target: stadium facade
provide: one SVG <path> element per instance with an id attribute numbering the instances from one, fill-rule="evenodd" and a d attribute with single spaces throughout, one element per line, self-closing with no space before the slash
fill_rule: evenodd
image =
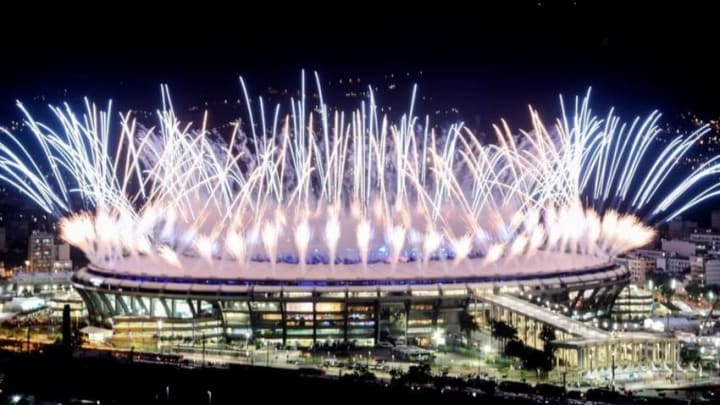
<path id="1" fill-rule="evenodd" d="M 91 323 L 114 328 L 115 338 L 196 341 L 201 338 L 224 342 L 241 342 L 246 341 L 304 347 L 317 343 L 352 342 L 360 346 L 371 346 L 385 341 L 430 346 L 441 340 L 460 338 L 465 335 L 464 315 L 480 316 L 490 309 L 481 297 L 496 294 L 516 295 L 577 319 L 585 320 L 609 315 L 615 298 L 629 282 L 630 276 L 626 268 L 610 262 L 601 261 L 593 265 L 580 268 L 567 268 L 552 272 L 534 272 L 530 269 L 507 275 L 484 275 L 379 279 L 343 279 L 328 280 L 304 279 L 234 278 L 148 275 L 139 272 L 121 273 L 91 265 L 77 272 L 72 282 L 86 302 Z"/>

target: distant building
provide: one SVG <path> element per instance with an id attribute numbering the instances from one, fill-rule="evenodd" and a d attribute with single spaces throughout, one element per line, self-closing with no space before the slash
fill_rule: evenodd
<path id="1" fill-rule="evenodd" d="M 21 252 L 27 244 L 30 233 L 28 221 L 24 219 L 12 218 L 5 218 L 5 229 L 11 229 L 13 232 L 6 232 L 6 245 L 9 250 L 15 250 Z"/>
<path id="2" fill-rule="evenodd" d="M 70 258 L 70 248 L 69 244 L 65 243 L 57 243 L 54 248 L 54 252 L 53 271 L 72 271 L 72 262 Z"/>
<path id="3" fill-rule="evenodd" d="M 37 272 L 51 272 L 53 269 L 53 264 L 55 251 L 54 246 L 54 235 L 50 233 L 37 231 L 33 231 L 29 238 L 28 247 L 28 271 Z"/>
<path id="4" fill-rule="evenodd" d="M 68 271 L 72 270 L 72 263 L 70 259 L 70 248 L 68 244 L 56 242 L 55 237 L 52 233 L 37 231 L 33 231 L 28 242 L 28 271 L 37 272 Z"/>
<path id="5" fill-rule="evenodd" d="M 664 256 L 665 254 L 664 252 L 660 250 L 646 249 L 637 249 L 632 251 L 632 253 L 638 256 L 649 258 L 655 258 Z"/>
<path id="6" fill-rule="evenodd" d="M 665 256 L 656 258 L 656 267 L 657 271 L 658 271 L 674 275 L 690 271 L 690 262 L 689 257 L 685 256 L 679 256 L 675 255 L 673 256 L 667 255 Z"/>
<path id="7" fill-rule="evenodd" d="M 56 244 L 55 245 L 55 260 L 70 260 L 70 248 L 69 244 L 65 243 L 58 243 Z"/>
<path id="8" fill-rule="evenodd" d="M 720 257 L 713 257 L 711 258 L 704 258 L 704 283 L 707 285 L 715 285 L 720 286 Z"/>
<path id="9" fill-rule="evenodd" d="M 62 320 L 63 313 L 65 305 L 70 306 L 70 315 L 72 320 L 76 321 L 83 318 L 86 314 L 84 302 L 77 292 L 73 290 L 54 294 L 48 301 L 48 306 L 50 310 L 50 317 L 55 320 L 60 321 Z"/>
<path id="10" fill-rule="evenodd" d="M 656 270 L 657 260 L 655 257 L 651 257 L 639 255 L 634 252 L 624 257 L 617 258 L 616 261 L 619 264 L 625 265 L 628 269 L 631 275 L 631 283 L 640 286 L 645 285 L 646 281 L 647 273 L 652 272 Z"/>
<path id="11" fill-rule="evenodd" d="M 713 210 L 711 213 L 711 226 L 714 231 L 716 231 L 720 232 L 720 210 Z"/>
<path id="12" fill-rule="evenodd" d="M 616 299 L 612 311 L 613 316 L 617 321 L 638 320 L 644 320 L 652 315 L 654 300 L 652 293 L 646 290 L 633 285 L 629 285 L 623 289 Z"/>
<path id="13" fill-rule="evenodd" d="M 692 256 L 705 254 L 706 250 L 703 244 L 701 242 L 698 250 L 698 242 L 674 239 L 670 240 L 662 239 L 661 243 L 662 251 L 671 256 L 674 255 L 687 257 Z"/>
<path id="14" fill-rule="evenodd" d="M 691 279 L 696 282 L 699 282 L 702 286 L 705 282 L 705 256 L 690 256 L 689 259 Z"/>
<path id="15" fill-rule="evenodd" d="M 55 260 L 53 263 L 53 272 L 63 272 L 72 271 L 73 267 L 72 261 L 68 260 Z"/>
<path id="16" fill-rule="evenodd" d="M 2 310 L 5 312 L 29 312 L 44 308 L 46 305 L 45 299 L 34 297 L 15 297 L 10 301 L 3 304 Z"/>
<path id="17" fill-rule="evenodd" d="M 681 217 L 677 217 L 670 221 L 668 225 L 668 232 L 670 238 L 686 238 L 692 232 L 698 228 L 698 223 L 695 221 L 684 221 Z"/>
<path id="18" fill-rule="evenodd" d="M 12 283 L 12 289 L 15 295 L 20 296 L 28 296 L 38 294 L 52 294 L 63 291 L 70 291 L 72 288 L 72 272 L 17 272 L 13 274 Z"/>
<path id="19" fill-rule="evenodd" d="M 720 285 L 720 233 L 716 233 L 711 230 L 695 231 L 685 239 L 675 239 L 669 240 L 665 239 L 661 241 L 663 257 L 657 257 L 657 268 L 662 271 L 673 274 L 689 271 L 693 281 L 697 282 L 703 285 L 708 284 Z"/>
<path id="20" fill-rule="evenodd" d="M 705 230 L 705 232 L 695 232 L 690 235 L 689 239 L 696 244 L 696 248 L 699 254 L 701 251 L 707 252 L 720 252 L 720 233 L 714 233 L 710 230 Z"/>
<path id="21" fill-rule="evenodd" d="M 675 274 L 685 271 L 689 269 L 692 281 L 696 282 L 702 285 L 711 284 L 720 285 L 720 257 L 707 255 L 683 257 L 678 256 L 665 258 L 666 266 L 665 272 Z"/>

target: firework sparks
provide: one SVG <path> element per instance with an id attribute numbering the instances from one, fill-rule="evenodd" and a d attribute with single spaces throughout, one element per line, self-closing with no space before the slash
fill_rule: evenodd
<path id="1" fill-rule="evenodd" d="M 674 163 L 683 158 L 708 128 L 674 138 L 659 147 L 659 113 L 625 123 L 611 111 L 603 118 L 591 114 L 588 96 L 575 102 L 574 113 L 568 114 L 561 99 L 562 115 L 550 130 L 531 108 L 532 130 L 513 134 L 506 122 L 496 127 L 497 144 L 482 144 L 464 125 L 455 125 L 439 133 L 413 115 L 414 90 L 409 112 L 392 125 L 387 117 L 379 116 L 372 91 L 368 103 L 352 113 L 330 112 L 320 95 L 320 108 L 306 112 L 304 76 L 300 100 L 291 100 L 289 113 L 284 119 L 278 105 L 269 121 L 261 98 L 254 111 L 243 81 L 241 85 L 248 108 L 249 136 L 238 122 L 227 142 L 207 131 L 205 120 L 196 130 L 176 118 L 167 87 L 162 87 L 163 103 L 155 130 L 144 130 L 127 114 L 120 114 L 118 136 L 113 134 L 111 102 L 105 112 L 86 101 L 86 113 L 80 118 L 68 107 L 51 107 L 60 129 L 35 121 L 29 112 L 19 104 L 43 158 L 35 160 L 26 143 L 6 129 L 0 147 L 0 176 L 46 211 L 62 217 L 62 238 L 84 251 L 93 263 L 107 268 L 145 258 L 183 269 L 187 258 L 197 257 L 220 268 L 246 268 L 249 261 L 270 262 L 271 276 L 277 276 L 276 263 L 297 264 L 301 275 L 319 263 L 327 266 L 330 277 L 340 265 L 353 266 L 366 274 L 374 264 L 389 263 L 392 273 L 402 263 L 422 269 L 432 261 L 445 258 L 452 268 L 473 260 L 475 273 L 501 260 L 527 258 L 542 252 L 572 253 L 607 258 L 648 243 L 653 237 L 652 224 L 673 218 L 694 205 L 720 193 L 718 184 L 705 185 L 720 169 L 719 156 L 684 176 Z"/>

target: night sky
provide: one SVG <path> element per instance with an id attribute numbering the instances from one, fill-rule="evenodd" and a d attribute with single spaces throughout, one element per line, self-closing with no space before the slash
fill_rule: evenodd
<path id="1" fill-rule="evenodd" d="M 423 71 L 419 86 L 441 104 L 459 106 L 465 116 L 481 116 L 484 124 L 503 118 L 526 120 L 526 104 L 531 103 L 551 115 L 557 114 L 557 93 L 575 95 L 593 85 L 595 109 L 603 112 L 613 104 L 624 115 L 644 114 L 657 108 L 669 115 L 688 109 L 710 118 L 720 116 L 720 84 L 715 63 L 719 37 L 712 6 L 687 2 L 627 6 L 622 3 L 577 1 L 533 1 L 466 6 L 428 1 L 425 6 L 401 8 L 359 2 L 318 11 L 319 4 L 301 3 L 290 9 L 273 3 L 257 10 L 211 7 L 196 3 L 167 14 L 134 5 L 117 5 L 88 18 L 83 12 L 63 12 L 58 8 L 41 15 L 21 12 L 13 23 L 0 27 L 0 50 L 3 56 L 0 86 L 0 121 L 12 116 L 16 97 L 25 100 L 40 93 L 60 97 L 66 88 L 71 101 L 86 95 L 98 101 L 111 96 L 125 106 L 155 107 L 159 101 L 159 83 L 169 83 L 178 103 L 189 105 L 198 100 L 239 96 L 238 75 L 245 76 L 255 94 L 271 86 L 298 86 L 299 69 L 317 70 L 328 80 L 348 74 L 372 79 L 388 72 Z"/>

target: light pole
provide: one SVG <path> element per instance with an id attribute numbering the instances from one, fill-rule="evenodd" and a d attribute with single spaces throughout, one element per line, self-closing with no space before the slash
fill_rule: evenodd
<path id="1" fill-rule="evenodd" d="M 698 378 L 702 378 L 702 368 L 703 364 L 702 361 L 702 357 L 704 353 L 704 347 L 701 347 L 700 350 L 700 359 L 698 363 L 699 369 L 699 371 Z"/>
<path id="2" fill-rule="evenodd" d="M 611 390 L 614 391 L 615 387 L 615 353 L 613 353 L 611 359 L 612 363 L 611 364 Z"/>
<path id="3" fill-rule="evenodd" d="M 158 349 L 161 353 L 162 351 L 161 333 L 162 329 L 162 321 L 160 320 L 158 320 L 156 324 L 157 328 L 157 341 Z"/>
<path id="4" fill-rule="evenodd" d="M 246 350 L 249 346 L 249 343 L 251 335 L 251 333 L 250 331 L 246 331 L 245 334 L 245 344 Z"/>
<path id="5" fill-rule="evenodd" d="M 27 322 L 27 351 L 29 354 L 30 350 L 31 331 L 30 325 L 31 327 L 31 322 L 29 319 Z"/>
<path id="6" fill-rule="evenodd" d="M 202 337 L 202 359 L 203 367 L 205 367 L 205 354 L 206 350 L 205 349 L 206 345 L 205 338 L 205 334 L 203 330 Z"/>
<path id="7" fill-rule="evenodd" d="M 670 280 L 670 288 L 671 290 L 670 297 L 667 298 L 668 310 L 666 313 L 666 332 L 670 332 L 669 316 L 671 311 L 670 305 L 671 303 L 671 298 L 675 291 L 676 285 L 676 281 L 674 278 Z"/>
<path id="8" fill-rule="evenodd" d="M 211 390 L 207 390 L 208 398 L 208 405 L 212 405 L 212 392 Z"/>

